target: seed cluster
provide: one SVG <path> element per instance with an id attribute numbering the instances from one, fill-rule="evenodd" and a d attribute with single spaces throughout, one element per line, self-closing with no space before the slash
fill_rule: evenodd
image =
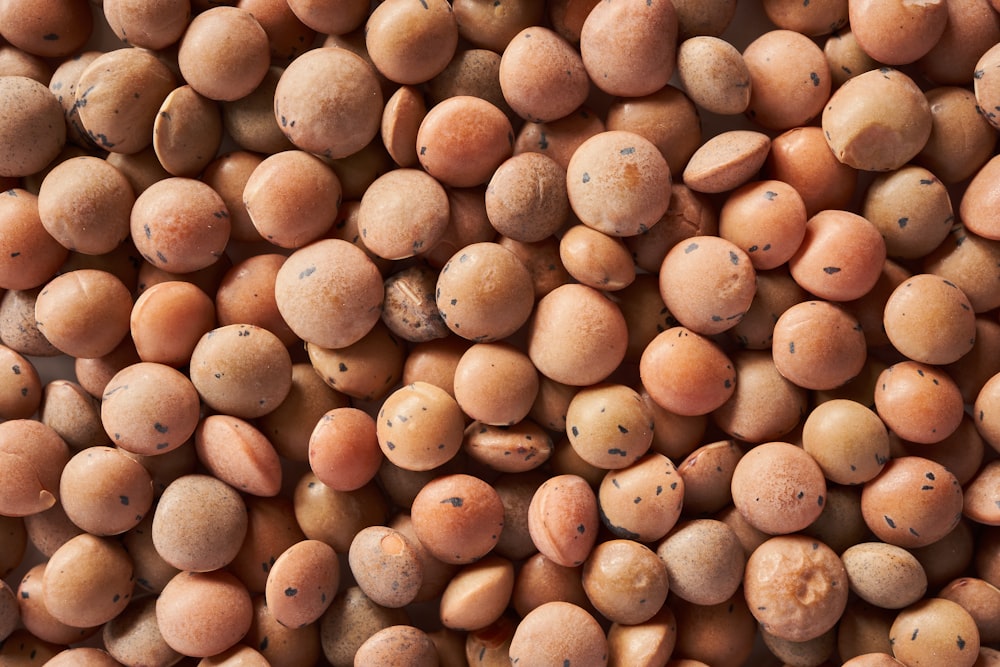
<path id="1" fill-rule="evenodd" d="M 968 0 L 508 0 L 4 0 L 0 14 L 0 665 L 269 665 L 764 666 L 1000 665 L 1000 91 L 1000 0 Z"/>

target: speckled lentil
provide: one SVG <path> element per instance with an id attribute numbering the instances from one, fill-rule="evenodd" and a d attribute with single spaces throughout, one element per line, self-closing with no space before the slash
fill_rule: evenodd
<path id="1" fill-rule="evenodd" d="M 997 657 L 998 517 L 1000 236 L 996 222 L 999 3 L 990 0 L 692 2 L 688 0 L 437 0 L 245 1 L 11 0 L 0 10 L 0 507 L 0 658 L 78 664 L 452 664 L 861 665 L 989 662 Z"/>

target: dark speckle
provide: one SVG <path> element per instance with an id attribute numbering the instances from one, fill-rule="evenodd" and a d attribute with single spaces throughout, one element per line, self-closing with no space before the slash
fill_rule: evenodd
<path id="1" fill-rule="evenodd" d="M 820 84 L 820 78 L 817 73 L 813 72 L 810 73 L 810 78 L 814 86 L 814 87 L 818 87 Z"/>
<path id="2" fill-rule="evenodd" d="M 894 521 L 888 516 L 884 514 L 884 519 L 890 528 L 896 529 L 896 525 Z"/>
<path id="3" fill-rule="evenodd" d="M 583 534 L 586 532 L 586 527 L 582 524 L 578 524 L 577 529 L 578 533 Z"/>
<path id="4" fill-rule="evenodd" d="M 689 245 L 684 248 L 685 255 L 686 254 L 690 253 L 699 248 L 698 243 L 690 243 Z"/>
<path id="5" fill-rule="evenodd" d="M 588 172 L 587 174 L 586 171 L 582 176 L 582 182 L 586 184 L 590 181 L 590 177 Z"/>
<path id="6" fill-rule="evenodd" d="M 312 266 L 303 270 L 299 275 L 299 279 L 303 279 L 312 275 L 316 270 L 316 266 Z"/>
<path id="7" fill-rule="evenodd" d="M 826 274 L 831 275 L 841 272 L 841 268 L 839 267 L 828 266 L 823 268 L 823 270 Z"/>
<path id="8" fill-rule="evenodd" d="M 290 587 L 285 589 L 284 594 L 288 597 L 293 597 L 297 595 L 298 591 L 296 588 Z"/>
<path id="9" fill-rule="evenodd" d="M 458 508 L 463 506 L 463 499 L 459 497 L 452 497 L 441 500 L 441 504 L 448 503 L 452 505 L 453 507 Z"/>
<path id="10" fill-rule="evenodd" d="M 959 635 L 957 637 L 957 645 L 959 649 L 960 650 L 964 650 L 964 649 L 966 645 L 966 641 Z"/>
<path id="11" fill-rule="evenodd" d="M 126 495 L 121 495 L 119 497 L 121 504 L 126 506 L 129 505 L 129 497 Z"/>

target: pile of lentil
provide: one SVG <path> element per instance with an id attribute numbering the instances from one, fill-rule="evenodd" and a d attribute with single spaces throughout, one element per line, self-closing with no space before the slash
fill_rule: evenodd
<path id="1" fill-rule="evenodd" d="M 517 0 L 7 0 L 0 4 L 0 576 L 0 665 L 231 665 L 878 666 L 1000 666 L 1000 236 L 1000 1 L 987 0 Z"/>

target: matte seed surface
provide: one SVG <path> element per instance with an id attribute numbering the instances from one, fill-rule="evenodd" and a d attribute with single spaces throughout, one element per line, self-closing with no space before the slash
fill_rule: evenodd
<path id="1" fill-rule="evenodd" d="M 972 349 L 976 335 L 975 318 L 970 301 L 957 286 L 943 279 L 926 274 L 919 274 L 905 281 L 893 291 L 886 303 L 884 314 L 885 331 L 894 346 L 912 360 L 929 364 L 942 365 L 955 362 Z"/>
<path id="2" fill-rule="evenodd" d="M 939 442 L 953 433 L 961 422 L 963 411 L 961 393 L 954 381 L 939 368 L 913 361 L 903 361 L 888 367 L 880 373 L 877 379 L 874 396 L 875 407 L 888 428 L 907 440 L 929 444 Z"/>
<path id="3" fill-rule="evenodd" d="M 376 267 L 363 251 L 345 241 L 337 239 L 327 239 L 318 241 L 292 253 L 279 270 L 275 282 L 275 299 L 279 312 L 292 330 L 305 341 L 329 348 L 340 348 L 357 342 L 372 328 L 379 317 L 384 295 L 381 275 Z M 330 321 L 339 322 L 336 327 L 327 326 Z"/>
<path id="4" fill-rule="evenodd" d="M 286 398 L 291 386 L 291 359 L 283 343 L 272 332 L 250 325 L 229 325 L 206 332 L 192 351 L 190 362 L 191 381 L 206 404 L 218 411 L 234 416 L 248 419 L 261 416 L 273 410 Z"/>
<path id="5" fill-rule="evenodd" d="M 569 441 L 579 456 L 590 464 L 602 469 L 621 469 L 633 464 L 647 452 L 652 442 L 653 432 L 652 415 L 636 391 L 624 385 L 602 384 L 583 389 L 575 394 L 568 404 L 566 415 L 566 430 Z"/>
<path id="6" fill-rule="evenodd" d="M 0 110 L 4 121 L 2 138 L 4 149 L 0 155 L 0 176 L 8 177 L 32 174 L 42 170 L 60 151 L 66 142 L 66 127 L 62 119 L 62 111 L 58 101 L 44 85 L 26 77 L 4 77 L 0 83 L 0 94 L 5 101 Z M 11 103 L 17 99 L 17 106 Z"/>
<path id="7" fill-rule="evenodd" d="M 677 13 L 672 3 L 664 0 L 652 0 L 648 2 L 600 3 L 587 15 L 580 32 L 580 50 L 584 65 L 594 85 L 612 95 L 627 97 L 639 97 L 655 92 L 667 83 L 675 71 L 678 24 Z M 623 52 L 623 45 L 630 45 Z"/>
<path id="8" fill-rule="evenodd" d="M 660 292 L 666 306 L 679 323 L 691 330 L 706 336 L 720 333 L 735 326 L 750 307 L 756 287 L 756 275 L 752 261 L 746 252 L 735 244 L 723 238 L 707 236 L 695 236 L 675 245 L 667 254 L 660 268 Z"/>
<path id="9" fill-rule="evenodd" d="M 758 445 L 745 454 L 736 466 L 731 483 L 734 504 L 746 521 L 759 530 L 772 535 L 794 533 L 802 530 L 814 522 L 823 510 L 826 498 L 826 483 L 819 465 L 807 452 L 789 443 L 773 442 Z"/>
<path id="10" fill-rule="evenodd" d="M 637 134 L 621 130 L 610 130 L 587 139 L 574 152 L 567 167 L 566 180 L 570 206 L 583 223 L 599 231 L 616 236 L 632 236 L 647 230 L 657 223 L 669 204 L 670 171 L 663 156 L 649 140 Z M 629 197 L 620 196 L 624 192 L 630 192 Z"/>
<path id="11" fill-rule="evenodd" d="M 154 491 L 151 476 L 143 466 L 119 449 L 100 446 L 87 448 L 79 452 L 65 465 L 60 482 L 60 499 L 63 509 L 72 522 L 90 534 L 104 536 L 121 534 L 137 525 L 151 508 L 154 500 Z"/>
<path id="12" fill-rule="evenodd" d="M 163 454 L 179 447 L 194 433 L 199 417 L 199 403 L 197 390 L 187 377 L 169 366 L 150 362 L 140 362 L 126 367 L 114 375 L 107 384 L 101 405 L 101 420 L 108 435 L 116 445 L 138 454 Z"/>
<path id="13" fill-rule="evenodd" d="M 688 0 L 387 0 L 245 0 L 220 4 L 204 0 L 9 0 L 0 9 L 0 305 L 0 527 L 0 571 L 22 585 L 0 588 L 0 660 L 102 664 L 505 664 L 670 665 L 970 664 L 995 659 L 1000 411 L 1000 248 L 996 148 L 998 0 L 692 2 Z"/>
<path id="14" fill-rule="evenodd" d="M 423 487 L 414 499 L 411 511 L 417 537 L 433 556 L 445 562 L 462 564 L 476 561 L 488 553 L 495 545 L 504 526 L 504 512 L 502 503 L 495 489 L 482 480 L 465 474 L 455 474 L 439 477 Z"/>
<path id="15" fill-rule="evenodd" d="M 862 511 L 866 523 L 875 535 L 887 543 L 907 548 L 927 546 L 942 538 L 954 528 L 961 516 L 962 491 L 954 475 L 938 463 L 916 456 L 904 456 L 890 461 L 873 483 L 866 485 L 862 493 Z"/>
<path id="16" fill-rule="evenodd" d="M 302 151 L 284 151 L 265 158 L 251 173 L 242 192 L 242 201 L 253 224 L 260 236 L 282 248 L 299 248 L 323 236 L 334 223 L 341 201 L 341 184 L 335 172 L 319 159 Z"/>
<path id="17" fill-rule="evenodd" d="M 593 550 L 583 567 L 582 582 L 588 598 L 602 615 L 612 621 L 629 625 L 645 622 L 652 618 L 661 607 L 669 591 L 669 577 L 667 567 L 657 554 L 648 547 L 629 539 L 614 539 L 602 543 Z"/>
<path id="18" fill-rule="evenodd" d="M 749 610 L 768 632 L 780 638 L 801 642 L 817 637 L 833 627 L 846 605 L 848 594 L 847 574 L 841 561 L 829 547 L 822 543 L 801 535 L 790 535 L 771 538 L 755 550 L 748 559 L 744 581 L 745 593 Z"/>
<path id="19" fill-rule="evenodd" d="M 475 342 L 491 342 L 510 336 L 525 323 L 530 315 L 534 301 L 534 291 L 528 270 L 515 254 L 496 243 L 483 242 L 470 244 L 452 256 L 440 271 L 435 292 L 437 307 L 446 325 L 453 333 Z"/>
<path id="20" fill-rule="evenodd" d="M 889 544 L 873 542 L 854 545 L 844 552 L 842 556 L 852 591 L 868 602 L 887 609 L 900 609 L 910 605 L 920 599 L 926 591 L 927 585 L 926 573 L 915 557 L 903 548 Z"/>
<path id="21" fill-rule="evenodd" d="M 580 54 L 562 37 L 555 32 L 540 26 L 522 29 L 504 49 L 500 62 L 499 79 L 504 98 L 514 111 L 526 120 L 541 123 L 557 120 L 569 115 L 584 103 L 590 90 L 590 83 Z M 530 77 L 523 76 L 529 68 L 532 73 Z"/>
<path id="22" fill-rule="evenodd" d="M 247 530 L 247 512 L 245 503 L 235 490 L 221 481 L 207 475 L 195 474 L 179 477 L 164 490 L 154 513 L 152 529 L 153 543 L 161 557 L 176 568 L 193 572 L 211 572 L 232 562 L 239 550 Z"/>
<path id="23" fill-rule="evenodd" d="M 682 326 L 677 326 L 660 333 L 647 347 L 640 360 L 640 373 L 644 385 L 654 402 L 668 411 L 687 416 L 707 414 L 722 405 L 735 392 L 736 376 L 731 361 L 723 351 L 709 339 Z"/>
<path id="24" fill-rule="evenodd" d="M 300 149 L 332 159 L 342 158 L 354 154 L 366 145 L 378 132 L 383 99 L 374 70 L 360 57 L 345 49 L 326 47 L 309 51 L 298 58 L 281 73 L 274 92 L 273 113 L 278 125 L 287 138 Z M 317 86 L 316 80 L 327 80 L 329 85 Z"/>
<path id="25" fill-rule="evenodd" d="M 666 565 L 672 593 L 694 604 L 709 605 L 720 604 L 733 596 L 741 583 L 745 557 L 742 546 L 735 532 L 723 522 L 709 519 L 701 519 L 680 523 L 657 545 L 656 553 Z"/>
<path id="26" fill-rule="evenodd" d="M 425 382 L 418 381 L 395 390 L 383 403 L 376 421 L 376 432 L 379 446 L 388 460 L 405 469 L 417 471 L 431 470 L 449 461 L 461 447 L 465 419 L 456 400 L 441 388 Z"/>
<path id="27" fill-rule="evenodd" d="M 890 629 L 894 657 L 921 665 L 928 654 L 940 656 L 954 665 L 972 665 L 976 662 L 980 641 L 974 620 L 961 606 L 949 600 L 933 598 L 916 603 L 905 609 L 897 616 Z"/>
<path id="28" fill-rule="evenodd" d="M 423 568 L 419 549 L 400 532 L 384 526 L 373 526 L 364 529 L 355 536 L 348 555 L 351 570 L 361 589 L 376 603 L 386 607 L 397 608 L 405 606 L 415 599 L 423 582 Z"/>
<path id="29" fill-rule="evenodd" d="M 858 75 L 846 83 L 832 95 L 822 113 L 822 127 L 830 148 L 841 162 L 858 169 L 872 171 L 888 171 L 899 168 L 919 153 L 928 140 L 932 126 L 930 108 L 927 99 L 911 78 L 897 70 L 885 67 Z"/>
<path id="30" fill-rule="evenodd" d="M 157 622 L 164 639 L 170 647 L 182 654 L 200 657 L 215 655 L 235 645 L 250 627 L 253 613 L 250 597 L 245 588 L 234 576 L 224 570 L 206 573 L 182 572 L 175 576 L 164 589 L 157 602 L 156 609 Z"/>
<path id="31" fill-rule="evenodd" d="M 417 135 L 418 161 L 425 171 L 443 184 L 458 187 L 470 187 L 486 183 L 499 165 L 511 155 L 514 142 L 514 133 L 509 119 L 498 107 L 478 97 L 461 95 L 449 98 L 431 109 L 420 124 Z"/>
<path id="32" fill-rule="evenodd" d="M 91 156 L 83 156 L 58 164 L 44 179 L 38 194 L 39 217 L 49 234 L 68 249 L 87 254 L 98 255 L 112 251 L 129 236 L 129 217 L 135 198 L 132 187 L 123 174 L 108 162 Z"/>
<path id="33" fill-rule="evenodd" d="M 157 112 L 177 83 L 175 75 L 166 64 L 160 61 L 150 52 L 143 49 L 123 48 L 104 53 L 97 58 L 81 73 L 77 86 L 76 105 L 83 130 L 93 143 L 102 149 L 124 154 L 134 154 L 152 144 L 152 132 Z"/>
<path id="34" fill-rule="evenodd" d="M 750 92 L 747 114 L 766 129 L 783 130 L 802 125 L 819 114 L 830 95 L 831 81 L 827 62 L 820 48 L 805 35 L 789 30 L 776 30 L 763 34 L 746 47 L 742 57 L 749 74 Z"/>
<path id="35" fill-rule="evenodd" d="M 139 195 L 132 210 L 130 225 L 133 240 L 144 259 L 158 268 L 175 273 L 187 273 L 208 267 L 218 261 L 229 239 L 231 228 L 228 209 L 219 194 L 203 182 L 185 177 L 173 177 L 155 182 Z"/>
<path id="36" fill-rule="evenodd" d="M 301 628 L 317 620 L 333 601 L 340 576 L 339 562 L 332 547 L 323 542 L 312 540 L 304 540 L 293 545 L 283 552 L 273 564 L 268 572 L 265 596 L 269 609 L 279 623 L 290 628 Z"/>

